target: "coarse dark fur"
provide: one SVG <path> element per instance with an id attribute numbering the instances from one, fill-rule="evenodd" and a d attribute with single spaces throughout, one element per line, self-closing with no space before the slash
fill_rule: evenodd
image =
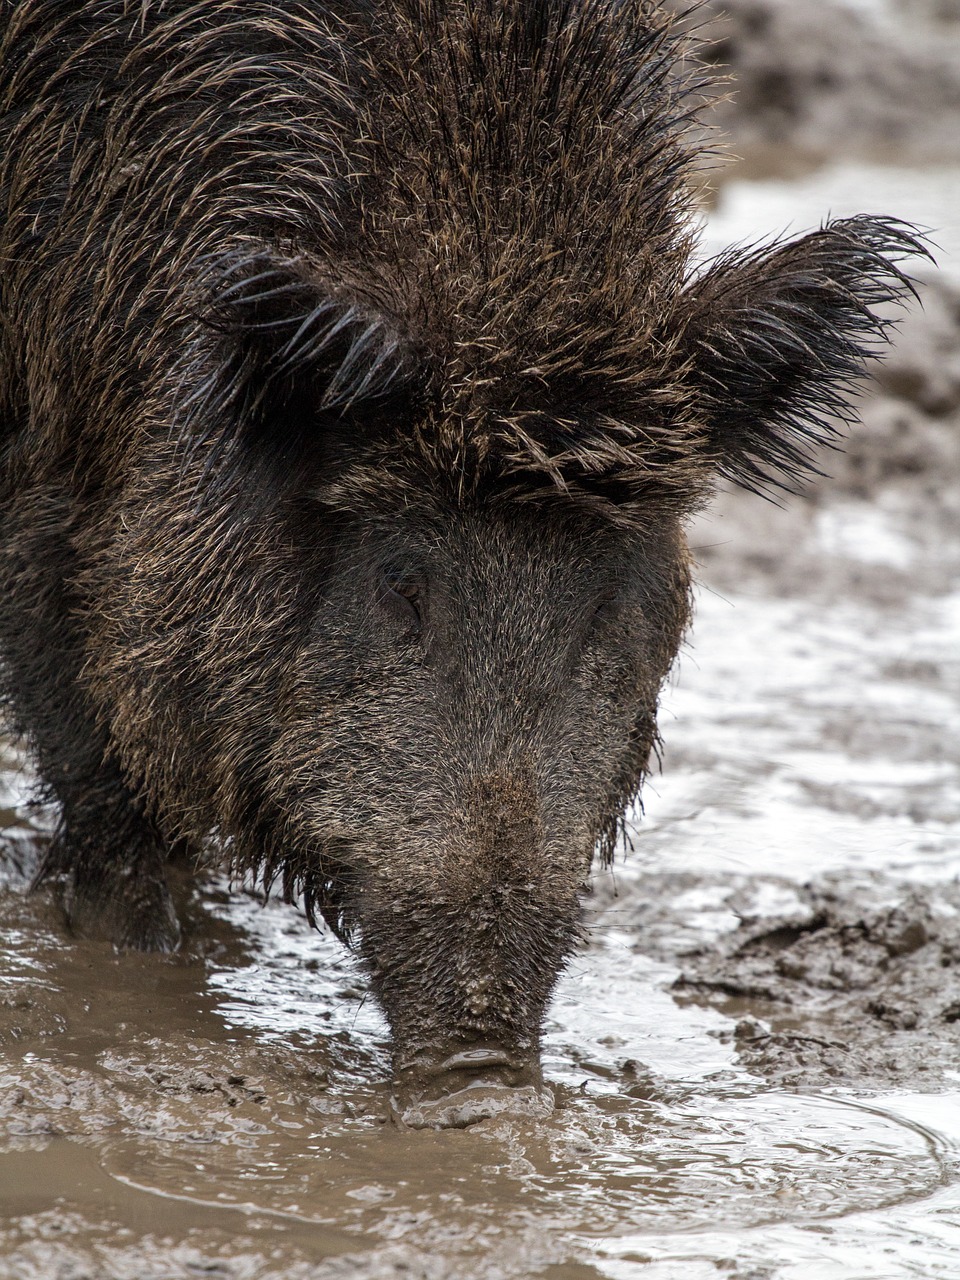
<path id="1" fill-rule="evenodd" d="M 163 867 L 176 842 L 216 843 L 234 870 L 276 882 L 358 947 L 395 1034 L 399 1065 L 477 1043 L 532 1062 L 552 985 L 579 937 L 579 893 L 595 851 L 608 858 L 656 744 L 656 700 L 688 619 L 689 566 L 682 525 L 722 474 L 756 489 L 799 477 L 814 446 L 832 436 L 864 359 L 886 336 L 880 308 L 906 288 L 897 261 L 919 247 L 904 225 L 868 216 L 832 223 L 800 240 L 732 253 L 697 271 L 688 125 L 698 100 L 697 68 L 681 25 L 650 0 L 69 0 L 0 2 L 0 634 L 8 724 L 27 739 L 62 817 L 43 870 L 64 883 L 71 922 L 132 947 L 172 947 L 178 938 Z"/>

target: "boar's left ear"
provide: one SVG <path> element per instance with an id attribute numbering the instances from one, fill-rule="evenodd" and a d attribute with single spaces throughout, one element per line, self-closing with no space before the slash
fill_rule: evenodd
<path id="1" fill-rule="evenodd" d="M 835 221 L 798 240 L 755 249 L 735 249 L 723 254 L 689 285 L 681 301 L 684 357 L 690 362 L 688 376 L 705 419 L 710 448 L 720 473 L 749 489 L 792 488 L 806 472 L 817 472 L 812 456 L 818 446 L 832 442 L 851 419 L 850 397 L 867 357 L 876 354 L 887 338 L 891 317 L 880 310 L 914 289 L 896 263 L 910 255 L 930 256 L 914 229 L 897 221 L 866 217 Z"/>
<path id="2" fill-rule="evenodd" d="M 215 438 L 215 457 L 235 443 L 265 446 L 278 457 L 289 461 L 298 449 L 315 442 L 319 425 L 340 417 L 359 402 L 383 397 L 404 372 L 410 354 L 385 319 L 341 287 L 325 286 L 302 261 L 278 258 L 263 248 L 218 253 L 199 265 L 199 335 L 183 362 L 181 382 L 187 392 L 181 404 L 188 438 L 196 442 Z"/>

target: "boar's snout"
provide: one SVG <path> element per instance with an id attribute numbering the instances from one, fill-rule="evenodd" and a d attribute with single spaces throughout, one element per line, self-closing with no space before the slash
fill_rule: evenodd
<path id="1" fill-rule="evenodd" d="M 541 803 L 530 771 L 480 777 L 463 790 L 464 802 L 420 847 L 408 847 L 402 876 L 397 876 L 397 856 L 366 868 L 358 905 L 359 946 L 394 1035 L 395 1069 L 402 1096 L 441 1109 L 459 1105 L 442 1101 L 469 1091 L 462 1101 L 475 1111 L 537 1107 L 541 1113 L 540 1035 L 545 1009 L 558 975 L 580 937 L 580 890 L 590 852 L 585 841 L 549 841 Z"/>

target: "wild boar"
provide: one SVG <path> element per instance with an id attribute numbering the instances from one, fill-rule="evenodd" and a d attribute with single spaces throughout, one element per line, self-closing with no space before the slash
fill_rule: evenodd
<path id="1" fill-rule="evenodd" d="M 885 306 L 908 287 L 898 262 L 920 248 L 908 226 L 872 216 L 832 222 L 802 239 L 731 252 L 699 268 L 690 122 L 698 100 L 697 69 L 682 22 L 647 0 L 10 0 L 0 7 L 0 640 L 9 726 L 28 742 L 47 793 L 63 814 L 38 877 L 61 881 L 69 923 L 126 947 L 173 949 L 179 940 L 164 867 L 175 846 L 216 846 L 231 869 L 298 899 L 358 951 L 389 1022 L 402 1078 L 536 1084 L 541 1026 L 554 983 L 581 935 L 581 890 L 593 859 L 609 860 L 657 743 L 657 696 L 688 623 L 690 567 L 683 526 L 723 475 L 755 489 L 795 480 L 846 415 L 849 386 L 886 335 Z"/>

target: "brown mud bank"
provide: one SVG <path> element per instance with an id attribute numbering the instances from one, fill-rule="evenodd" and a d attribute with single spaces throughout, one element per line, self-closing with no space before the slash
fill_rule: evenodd
<path id="1" fill-rule="evenodd" d="M 798 173 L 826 159 L 857 157 L 922 165 L 960 160 L 960 8 L 951 0 L 803 0 L 710 0 L 697 14 L 708 43 L 703 57 L 731 77 L 726 98 L 718 102 L 714 116 L 733 153 L 745 161 L 737 176 Z"/>
<path id="2" fill-rule="evenodd" d="M 914 890 L 893 905 L 868 905 L 873 894 L 820 885 L 805 887 L 801 913 L 742 921 L 739 928 L 721 944 L 685 959 L 674 989 L 679 995 L 706 996 L 712 1005 L 732 1017 L 749 1008 L 724 1035 L 730 1036 L 745 1067 L 782 1086 L 811 1088 L 835 1084 L 876 1089 L 909 1083 L 930 1088 L 955 1088 L 960 1032 L 960 898 L 956 884 L 943 887 L 935 894 Z"/>

